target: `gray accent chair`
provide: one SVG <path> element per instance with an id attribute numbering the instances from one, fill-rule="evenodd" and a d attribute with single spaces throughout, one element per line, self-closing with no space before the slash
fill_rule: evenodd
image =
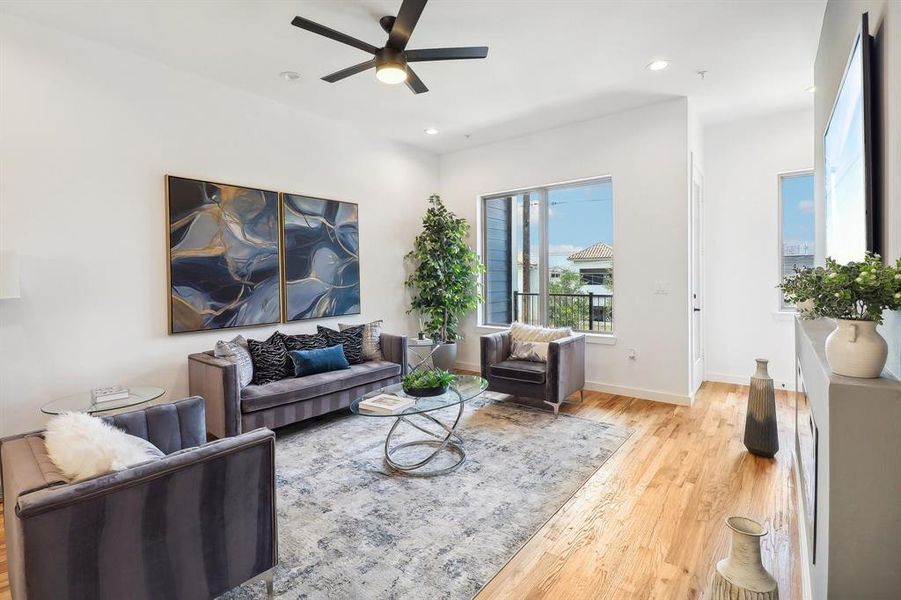
<path id="1" fill-rule="evenodd" d="M 572 394 L 579 392 L 581 401 L 585 382 L 585 334 L 577 334 L 549 342 L 547 362 L 543 363 L 509 359 L 511 351 L 511 336 L 509 331 L 480 336 L 481 376 L 488 381 L 488 390 L 513 395 L 518 397 L 537 398 L 551 406 L 557 416 L 561 405 Z"/>
<path id="2" fill-rule="evenodd" d="M 271 594 L 271 574 L 278 561 L 274 479 L 275 436 L 264 428 L 232 438 L 206 443 L 203 399 L 195 397 L 104 418 L 108 422 L 130 434 L 150 441 L 167 456 L 91 479 L 69 483 L 50 460 L 40 432 L 0 440 L 6 540 L 11 591 L 14 600 L 143 599 L 175 598 L 187 600 L 212 598 L 251 579 L 263 578 Z"/>
<path id="3" fill-rule="evenodd" d="M 379 337 L 384 360 L 353 365 L 348 369 L 295 378 L 288 378 L 262 385 L 251 384 L 241 389 L 238 383 L 236 365 L 228 360 L 214 356 L 212 351 L 189 355 L 189 389 L 191 394 L 202 397 L 206 404 L 206 421 L 208 433 L 219 438 L 233 436 L 252 429 L 262 427 L 273 429 L 348 407 L 352 401 L 371 391 L 399 382 L 407 370 L 407 337 L 383 333 Z"/>

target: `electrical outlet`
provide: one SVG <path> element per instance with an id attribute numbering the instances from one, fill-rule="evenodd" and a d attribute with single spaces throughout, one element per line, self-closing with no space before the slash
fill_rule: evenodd
<path id="1" fill-rule="evenodd" d="M 637 358 L 637 354 L 635 349 L 631 347 L 628 351 L 627 355 L 630 360 L 634 360 Z"/>

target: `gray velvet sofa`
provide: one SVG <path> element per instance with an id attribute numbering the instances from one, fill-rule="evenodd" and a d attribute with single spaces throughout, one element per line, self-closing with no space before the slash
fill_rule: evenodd
<path id="1" fill-rule="evenodd" d="M 110 423 L 157 446 L 167 456 L 124 470 L 69 484 L 49 459 L 40 432 L 0 440 L 5 525 L 10 585 L 14 600 L 143 599 L 176 598 L 186 600 L 211 598 L 258 576 L 271 585 L 271 572 L 278 562 L 274 480 L 274 433 L 261 429 L 232 438 L 206 443 L 203 400 L 196 397 L 105 418 Z"/>
<path id="2" fill-rule="evenodd" d="M 288 378 L 262 385 L 249 385 L 241 389 L 238 383 L 236 365 L 226 359 L 215 357 L 211 351 L 189 355 L 189 388 L 192 395 L 202 396 L 206 404 L 207 431 L 218 438 L 232 436 L 258 427 L 277 428 L 348 407 L 352 401 L 366 393 L 400 381 L 407 368 L 407 337 L 383 333 L 379 339 L 384 360 L 352 365 L 347 369 L 297 378 Z"/>
<path id="3" fill-rule="evenodd" d="M 488 390 L 523 397 L 541 399 L 558 413 L 560 405 L 571 395 L 578 391 L 581 399 L 585 381 L 585 334 L 575 334 L 549 343 L 546 363 L 510 359 L 512 337 L 508 331 L 481 336 L 480 341 L 481 376 L 488 381 Z"/>

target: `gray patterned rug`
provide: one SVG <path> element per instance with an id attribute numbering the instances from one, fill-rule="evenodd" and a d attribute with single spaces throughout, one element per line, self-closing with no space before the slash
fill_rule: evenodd
<path id="1" fill-rule="evenodd" d="M 280 564 L 275 574 L 275 597 L 289 599 L 467 599 L 475 595 L 494 575 L 629 437 L 629 429 L 561 414 L 558 420 L 545 411 L 479 398 L 469 403 L 460 425 L 468 459 L 457 471 L 427 479 L 393 474 L 383 462 L 383 441 L 393 419 L 364 417 L 342 413 L 280 430 L 276 448 Z M 264 598 L 262 583 L 242 586 L 226 596 L 230 599 Z M 456 415 L 455 407 L 443 416 L 447 420 Z"/>

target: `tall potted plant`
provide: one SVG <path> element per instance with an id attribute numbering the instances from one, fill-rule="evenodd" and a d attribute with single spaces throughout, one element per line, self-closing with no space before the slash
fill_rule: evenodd
<path id="1" fill-rule="evenodd" d="M 827 257 L 825 268 L 804 269 L 785 279 L 781 286 L 787 300 L 796 304 L 805 304 L 804 316 L 814 318 L 826 317 L 835 319 L 837 327 L 826 339 L 826 357 L 831 369 L 835 374 L 864 378 L 879 378 L 887 358 L 887 344 L 875 327 L 882 323 L 884 310 L 901 310 L 901 258 L 895 266 L 883 264 L 879 254 L 868 254 L 862 262 L 852 262 L 842 265 Z"/>
<path id="2" fill-rule="evenodd" d="M 423 218 L 423 230 L 416 236 L 412 250 L 405 257 L 413 263 L 413 270 L 405 283 L 413 291 L 410 312 L 418 311 L 422 318 L 422 332 L 443 345 L 433 355 L 435 366 L 447 370 L 452 369 L 456 361 L 457 341 L 461 339 L 460 318 L 476 309 L 481 299 L 479 275 L 483 268 L 476 253 L 468 246 L 469 223 L 446 208 L 437 194 L 429 197 L 429 206 Z"/>

